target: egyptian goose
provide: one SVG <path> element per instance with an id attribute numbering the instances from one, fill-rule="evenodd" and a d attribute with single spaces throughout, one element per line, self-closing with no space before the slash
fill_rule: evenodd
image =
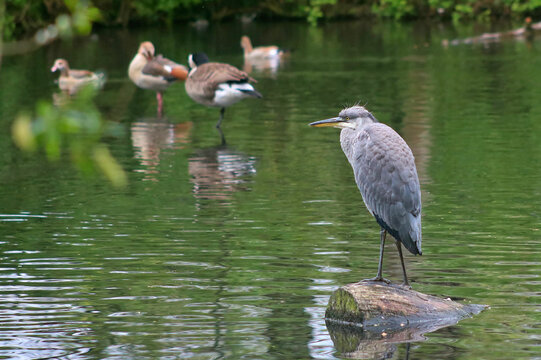
<path id="1" fill-rule="evenodd" d="M 215 127 L 220 128 L 224 115 L 226 107 L 230 106 L 243 99 L 251 97 L 262 98 L 261 94 L 255 90 L 249 82 L 257 82 L 244 72 L 231 65 L 223 63 L 210 63 L 206 54 L 202 53 L 190 54 L 188 58 L 190 69 L 185 85 L 186 91 L 190 98 L 202 105 L 221 108 L 219 120 Z"/>
<path id="2" fill-rule="evenodd" d="M 241 36 L 241 46 L 244 50 L 244 56 L 245 60 L 255 60 L 275 58 L 279 58 L 284 55 L 284 51 L 280 49 L 276 46 L 271 46 L 259 47 L 253 48 L 250 38 L 247 36 Z"/>
<path id="3" fill-rule="evenodd" d="M 531 17 L 526 17 L 524 22 L 525 24 L 524 26 L 518 29 L 511 31 L 510 33 L 515 36 L 524 36 L 528 38 L 532 38 L 535 34 L 534 33 L 535 30 L 541 30 L 541 22 L 533 23 Z"/>
<path id="4" fill-rule="evenodd" d="M 80 87 L 91 83 L 97 86 L 100 86 L 103 80 L 104 75 L 102 73 L 98 74 L 87 70 L 80 70 L 70 69 L 69 66 L 68 61 L 64 59 L 57 59 L 51 69 L 51 72 L 59 71 L 60 75 L 58 82 L 59 88 L 63 91 L 67 91 L 71 95 L 75 94 Z"/>
<path id="5" fill-rule="evenodd" d="M 155 48 L 151 42 L 147 41 L 141 43 L 137 53 L 131 62 L 129 66 L 128 74 L 130 79 L 140 88 L 156 91 L 158 104 L 158 116 L 161 117 L 163 109 L 163 92 L 174 82 L 178 80 L 186 80 L 188 73 L 188 69 L 184 66 L 165 58 L 161 55 L 155 56 Z"/>

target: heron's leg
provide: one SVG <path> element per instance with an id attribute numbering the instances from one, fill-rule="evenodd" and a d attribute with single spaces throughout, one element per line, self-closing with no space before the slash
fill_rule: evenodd
<path id="1" fill-rule="evenodd" d="M 376 277 L 371 279 L 367 279 L 367 280 L 372 281 L 378 281 L 388 283 L 390 283 L 390 281 L 384 278 L 383 279 L 382 273 L 383 259 L 384 251 L 384 247 L 386 236 L 387 231 L 382 228 L 381 227 L 380 234 L 381 243 L 380 246 L 380 257 L 378 267 L 378 271 Z"/>
<path id="2" fill-rule="evenodd" d="M 400 258 L 403 272 L 403 275 L 404 281 L 403 285 L 408 287 L 410 286 L 408 280 L 406 272 L 402 251 L 401 247 L 402 245 L 400 241 L 396 240 L 396 244 Z"/>
<path id="3" fill-rule="evenodd" d="M 410 351 L 410 347 L 411 343 L 408 342 L 406 346 L 406 356 L 405 360 L 408 360 L 409 359 Z"/>
<path id="4" fill-rule="evenodd" d="M 384 247 L 387 231 L 382 228 L 381 227 L 380 234 L 381 243 L 380 246 L 380 255 L 376 280 L 381 281 L 383 278 L 382 273 L 383 259 L 384 251 Z"/>
<path id="5" fill-rule="evenodd" d="M 158 104 L 158 106 L 157 113 L 159 118 L 161 118 L 163 113 L 163 95 L 161 92 L 157 92 L 156 95 L 157 100 Z"/>
<path id="6" fill-rule="evenodd" d="M 224 116 L 225 110 L 225 108 L 221 108 L 220 111 L 220 116 L 219 120 L 216 125 L 216 128 L 220 128 L 221 126 L 222 121 Z"/>

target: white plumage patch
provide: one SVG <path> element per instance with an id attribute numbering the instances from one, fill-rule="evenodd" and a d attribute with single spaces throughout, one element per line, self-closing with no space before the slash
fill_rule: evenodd
<path id="1" fill-rule="evenodd" d="M 169 73 L 173 72 L 172 71 L 172 67 L 168 65 L 164 65 L 164 69 Z"/>
<path id="2" fill-rule="evenodd" d="M 227 107 L 245 98 L 249 97 L 251 96 L 245 92 L 248 91 L 254 91 L 253 86 L 248 83 L 240 83 L 242 84 L 235 83 L 231 84 L 224 83 L 220 84 L 215 92 L 214 103 L 218 106 L 223 107 Z"/>

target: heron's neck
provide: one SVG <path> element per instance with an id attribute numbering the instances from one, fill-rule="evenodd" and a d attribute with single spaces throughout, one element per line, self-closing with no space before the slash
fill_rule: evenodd
<path id="1" fill-rule="evenodd" d="M 340 135 L 340 142 L 342 149 L 348 160 L 354 169 L 355 170 L 354 164 L 355 158 L 355 147 L 359 139 L 359 134 L 366 129 L 369 125 L 374 124 L 374 121 L 368 119 L 364 119 L 358 122 L 355 129 L 347 128 L 342 128 Z"/>
<path id="2" fill-rule="evenodd" d="M 354 148 L 355 140 L 358 136 L 358 129 L 342 128 L 340 135 L 340 141 L 341 147 L 349 162 L 353 167 L 354 153 Z"/>

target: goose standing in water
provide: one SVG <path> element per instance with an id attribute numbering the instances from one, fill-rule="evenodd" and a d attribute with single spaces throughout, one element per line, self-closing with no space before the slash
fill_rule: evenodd
<path id="1" fill-rule="evenodd" d="M 166 58 L 161 55 L 155 56 L 155 48 L 151 42 L 147 41 L 141 43 L 137 53 L 129 65 L 128 74 L 130 79 L 140 88 L 155 91 L 157 99 L 158 105 L 157 109 L 158 117 L 161 117 L 163 112 L 163 92 L 173 83 L 178 80 L 186 80 L 188 73 L 188 69 L 184 66 L 176 63 Z"/>
<path id="2" fill-rule="evenodd" d="M 205 53 L 195 53 L 189 55 L 188 61 L 191 68 L 185 83 L 186 93 L 197 103 L 207 106 L 220 108 L 220 118 L 215 127 L 220 129 L 226 108 L 243 99 L 251 97 L 258 98 L 262 98 L 262 96 L 249 82 L 257 82 L 244 72 L 231 65 L 223 63 L 211 63 Z"/>

